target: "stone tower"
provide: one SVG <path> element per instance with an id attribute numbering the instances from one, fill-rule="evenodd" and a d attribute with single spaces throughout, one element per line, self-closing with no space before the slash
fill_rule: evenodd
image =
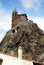
<path id="1" fill-rule="evenodd" d="M 15 20 L 18 16 L 18 12 L 14 9 L 14 11 L 12 13 L 12 28 Z"/>
<path id="2" fill-rule="evenodd" d="M 18 23 L 22 21 L 23 22 L 27 20 L 27 15 L 25 14 L 18 14 L 18 13 L 14 8 L 14 11 L 12 13 L 12 28 L 18 24 Z"/>

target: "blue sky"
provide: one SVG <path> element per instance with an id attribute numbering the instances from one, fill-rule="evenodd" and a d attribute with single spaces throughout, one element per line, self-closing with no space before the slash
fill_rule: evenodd
<path id="1" fill-rule="evenodd" d="M 13 9 L 16 8 L 16 10 L 22 13 L 25 13 L 31 16 L 34 16 L 39 17 L 37 16 L 42 17 L 44 16 L 43 12 L 44 14 L 44 0 L 0 0 L 0 9 L 3 9 L 8 13 L 12 12 Z"/>
<path id="2" fill-rule="evenodd" d="M 11 29 L 11 20 L 12 16 L 11 15 L 13 10 L 15 9 L 20 13 L 26 13 L 29 19 L 33 20 L 36 24 L 37 23 L 40 28 L 44 31 L 44 0 L 0 0 L 0 40 L 1 40 L 9 29 Z"/>

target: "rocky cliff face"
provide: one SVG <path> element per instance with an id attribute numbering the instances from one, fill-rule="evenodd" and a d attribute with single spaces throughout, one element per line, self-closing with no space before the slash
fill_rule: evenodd
<path id="1" fill-rule="evenodd" d="M 22 47 L 23 55 L 22 54 L 23 59 L 30 60 L 34 60 L 43 62 L 44 58 L 44 35 L 42 30 L 38 27 L 36 23 L 32 23 L 34 22 L 32 20 L 28 20 L 27 17 L 27 15 L 25 14 L 18 14 L 17 11 L 13 11 L 12 16 L 12 27 L 6 34 L 3 40 L 1 41 L 0 46 L 0 52 L 1 50 L 4 54 L 5 53 L 18 57 L 18 47 L 21 46 Z"/>

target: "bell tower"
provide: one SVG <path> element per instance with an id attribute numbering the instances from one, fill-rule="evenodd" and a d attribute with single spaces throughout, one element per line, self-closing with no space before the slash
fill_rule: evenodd
<path id="1" fill-rule="evenodd" d="M 13 27 L 13 23 L 18 16 L 18 13 L 15 8 L 12 13 L 12 29 Z"/>

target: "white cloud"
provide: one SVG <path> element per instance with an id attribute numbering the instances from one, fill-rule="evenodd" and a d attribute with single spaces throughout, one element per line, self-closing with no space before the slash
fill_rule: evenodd
<path id="1" fill-rule="evenodd" d="M 3 39 L 4 35 L 0 34 L 0 43 L 2 39 Z"/>
<path id="2" fill-rule="evenodd" d="M 11 29 L 11 14 L 9 14 L 4 10 L 0 10 L 0 29 L 7 31 L 6 32 L 10 29 Z M 2 40 L 5 34 L 0 33 L 0 42 Z M 4 32 L 3 31 L 3 33 L 4 33 Z"/>
<path id="3" fill-rule="evenodd" d="M 9 30 L 11 27 L 11 18 L 10 14 L 7 14 L 4 10 L 0 10 L 0 29 Z"/>
<path id="4" fill-rule="evenodd" d="M 44 32 L 44 17 L 42 18 L 33 17 L 29 17 L 28 16 L 29 20 L 33 20 L 34 23 L 38 23 L 37 24 L 41 30 L 42 29 Z"/>
<path id="5" fill-rule="evenodd" d="M 33 5 L 32 0 L 21 0 L 23 5 L 26 9 L 30 9 L 28 8 L 33 7 Z"/>
<path id="6" fill-rule="evenodd" d="M 41 7 L 41 2 L 43 2 L 44 0 L 21 0 L 21 1 L 23 5 L 27 10 L 31 8 L 35 9 L 39 9 L 37 8 Z"/>

